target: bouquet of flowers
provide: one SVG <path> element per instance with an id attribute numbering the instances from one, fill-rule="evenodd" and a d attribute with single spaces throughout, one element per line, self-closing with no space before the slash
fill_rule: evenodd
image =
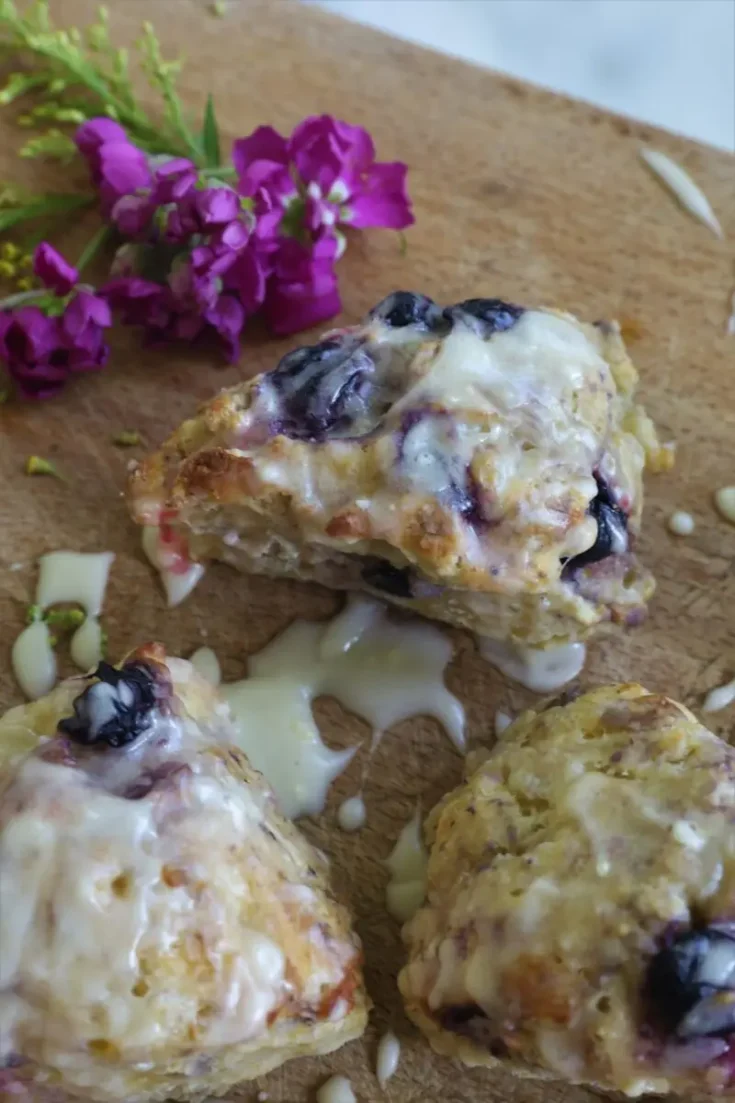
<path id="1" fill-rule="evenodd" d="M 52 124 L 24 145 L 21 156 L 85 159 L 93 194 L 19 197 L 10 188 L 0 193 L 0 232 L 13 231 L 96 204 L 103 223 L 73 265 L 47 240 L 38 240 L 31 253 L 9 239 L 0 246 L 0 278 L 16 282 L 12 293 L 0 301 L 0 357 L 18 394 L 41 399 L 57 393 L 72 373 L 102 369 L 109 356 L 106 332 L 115 319 L 141 328 L 147 341 L 193 340 L 213 335 L 233 361 L 238 358 L 241 334 L 248 319 L 261 310 L 272 333 L 282 336 L 319 323 L 340 312 L 336 264 L 347 244 L 346 230 L 381 226 L 400 231 L 414 222 L 406 189 L 406 164 L 378 162 L 368 131 L 327 115 L 309 116 L 287 137 L 266 124 L 234 142 L 230 161 L 224 162 L 213 101 L 209 96 L 199 128 L 188 119 L 175 87 L 180 62 L 163 59 L 154 29 L 146 24 L 137 51 L 142 68 L 163 101 L 162 119 L 154 122 L 138 103 L 131 83 L 127 51 L 112 46 L 106 12 L 86 32 L 58 30 L 51 25 L 47 0 L 42 0 L 21 16 L 11 0 L 0 0 L 0 42 L 18 53 L 26 68 L 11 75 L 0 95 L 0 105 L 31 96 L 35 104 L 19 119 L 20 125 Z M 109 257 L 108 278 L 95 288 L 84 281 L 83 271 L 103 250 Z"/>

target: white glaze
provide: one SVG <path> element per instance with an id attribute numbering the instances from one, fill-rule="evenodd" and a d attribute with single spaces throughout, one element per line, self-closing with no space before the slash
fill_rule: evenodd
<path id="1" fill-rule="evenodd" d="M 686 536 L 691 535 L 695 527 L 695 522 L 693 517 L 688 512 L 677 510 L 668 518 L 667 527 L 671 533 L 678 536 Z"/>
<path id="2" fill-rule="evenodd" d="M 311 711 L 311 702 L 320 695 L 333 696 L 346 708 L 367 720 L 376 734 L 416 714 L 429 714 L 442 722 L 456 746 L 464 746 L 464 713 L 461 703 L 444 687 L 443 672 L 452 655 L 452 646 L 438 628 L 421 622 L 392 622 L 383 606 L 374 601 L 352 600 L 336 618 L 326 624 L 296 621 L 248 662 L 249 677 L 223 687 L 223 693 L 234 712 L 241 746 L 273 787 L 286 814 L 292 817 L 319 813 L 323 808 L 330 783 L 345 769 L 356 750 L 333 751 L 322 742 Z"/>
<path id="3" fill-rule="evenodd" d="M 193 590 L 205 573 L 205 568 L 201 563 L 190 562 L 184 569 L 180 569 L 179 564 L 180 557 L 169 555 L 160 540 L 160 529 L 156 526 L 144 526 L 142 530 L 142 545 L 144 553 L 151 564 L 158 570 L 167 599 L 168 607 L 174 607 L 182 603 Z M 177 570 L 171 568 L 177 563 Z"/>
<path id="4" fill-rule="evenodd" d="M 14 642 L 11 654 L 11 662 L 14 675 L 22 691 L 28 699 L 35 700 L 49 692 L 55 684 L 57 667 L 55 655 L 50 641 L 51 637 L 47 624 L 41 619 L 27 626 L 19 635 Z"/>
<path id="5" fill-rule="evenodd" d="M 729 706 L 735 699 L 735 678 L 732 681 L 715 688 L 708 693 L 703 704 L 702 708 L 704 712 L 714 712 L 719 711 Z"/>
<path id="6" fill-rule="evenodd" d="M 189 660 L 200 675 L 212 685 L 216 687 L 220 685 L 221 681 L 221 670 L 218 657 L 211 647 L 201 647 L 193 653 Z"/>
<path id="7" fill-rule="evenodd" d="M 720 238 L 724 237 L 721 226 L 706 196 L 682 167 L 662 152 L 645 148 L 640 151 L 642 158 L 651 169 L 673 194 L 687 211 L 707 226 Z"/>
<path id="8" fill-rule="evenodd" d="M 275 792 L 283 813 L 290 818 L 317 814 L 323 810 L 330 784 L 347 767 L 355 752 L 355 748 L 335 752 L 323 743 L 312 715 L 310 687 L 285 674 L 281 676 L 252 677 L 222 687 L 222 693 L 229 704 L 235 720 L 237 741 L 248 756 L 254 767 L 263 773 Z"/>
<path id="9" fill-rule="evenodd" d="M 376 1075 L 381 1088 L 385 1088 L 386 1083 L 396 1072 L 399 1064 L 401 1048 L 399 1040 L 394 1033 L 389 1031 L 382 1036 L 378 1045 L 376 1061 Z"/>
<path id="10" fill-rule="evenodd" d="M 319 1089 L 316 1097 L 317 1103 L 358 1103 L 352 1088 L 350 1081 L 345 1076 L 334 1076 L 324 1083 Z"/>
<path id="11" fill-rule="evenodd" d="M 95 667 L 102 657 L 102 631 L 98 618 L 102 609 L 110 567 L 115 557 L 113 553 L 79 553 L 62 550 L 46 554 L 39 559 L 39 576 L 36 591 L 36 604 L 44 611 L 56 604 L 76 604 L 83 607 L 87 615 L 85 620 L 73 635 L 70 646 L 71 661 L 85 671 Z M 56 679 L 56 661 L 50 641 L 51 637 L 49 631 L 34 624 L 25 629 L 15 642 L 12 654 L 13 671 L 24 693 L 33 700 L 50 691 Z M 30 667 L 35 662 L 40 665 L 35 674 Z"/>
<path id="12" fill-rule="evenodd" d="M 504 674 L 534 692 L 543 693 L 554 691 L 578 676 L 584 665 L 586 654 L 585 645 L 580 641 L 542 649 L 526 649 L 509 645 L 487 638 L 477 637 L 478 647 L 481 655 Z"/>
<path id="13" fill-rule="evenodd" d="M 403 923 L 411 918 L 423 903 L 425 898 L 428 863 L 428 854 L 423 842 L 420 809 L 417 807 L 413 817 L 402 829 L 395 845 L 385 863 L 390 873 L 390 878 L 386 888 L 386 907 L 390 914 Z"/>
<path id="14" fill-rule="evenodd" d="M 337 821 L 340 828 L 347 833 L 360 830 L 365 824 L 367 820 L 367 811 L 362 795 L 358 794 L 343 801 L 337 812 Z"/>
<path id="15" fill-rule="evenodd" d="M 512 717 L 503 711 L 497 709 L 494 719 L 494 729 L 496 737 L 500 737 L 512 723 L 513 721 Z"/>
<path id="16" fill-rule="evenodd" d="M 717 489 L 714 496 L 716 506 L 721 516 L 731 524 L 735 524 L 735 486 L 728 486 Z"/>
<path id="17" fill-rule="evenodd" d="M 72 636 L 70 644 L 70 653 L 72 660 L 80 669 L 87 671 L 96 668 L 103 656 L 103 632 L 98 617 L 89 615 Z"/>
<path id="18" fill-rule="evenodd" d="M 96 617 L 101 613 L 110 568 L 115 557 L 113 553 L 79 553 L 67 551 L 58 551 L 42 556 L 39 562 L 40 570 L 35 601 L 43 610 L 60 603 L 74 603 L 83 607 L 88 616 Z"/>

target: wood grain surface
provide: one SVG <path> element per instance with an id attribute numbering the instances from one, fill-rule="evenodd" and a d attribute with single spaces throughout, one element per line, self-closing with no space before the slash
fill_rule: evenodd
<path id="1" fill-rule="evenodd" d="M 674 473 L 648 478 L 642 554 L 660 580 L 647 625 L 624 638 L 618 635 L 593 644 L 583 683 L 636 679 L 698 707 L 706 690 L 735 672 L 735 530 L 717 517 L 711 502 L 715 487 L 735 481 L 735 338 L 725 336 L 735 236 L 735 163 L 727 155 L 286 2 L 233 2 L 222 20 L 194 0 L 117 0 L 111 17 L 118 39 L 132 41 L 143 18 L 155 22 L 167 51 L 187 54 L 183 91 L 188 105 L 199 111 L 211 89 L 228 140 L 266 122 L 286 130 L 307 113 L 332 112 L 372 130 L 381 159 L 406 159 L 417 220 L 403 254 L 395 234 L 368 231 L 352 241 L 340 268 L 346 320 L 354 320 L 393 288 L 413 288 L 446 302 L 479 295 L 560 306 L 587 319 L 620 318 L 642 377 L 642 393 L 665 438 L 678 441 L 679 459 Z M 131 452 L 114 448 L 111 434 L 135 427 L 152 446 L 215 389 L 273 365 L 291 342 L 275 342 L 255 327 L 245 343 L 240 365 L 225 367 L 189 350 L 145 351 L 129 334 L 119 339 L 108 371 L 78 380 L 57 400 L 37 405 L 8 404 L 0 409 L 0 617 L 2 624 L 0 706 L 15 704 L 19 695 L 9 673 L 10 648 L 33 593 L 35 556 L 58 547 L 116 552 L 104 617 L 112 656 L 153 637 L 184 656 L 205 640 L 221 654 L 227 678 L 241 674 L 245 658 L 297 615 L 325 617 L 339 607 L 338 597 L 308 586 L 239 577 L 223 566 L 214 567 L 184 607 L 167 612 L 120 497 Z M 335 830 L 335 808 L 356 786 L 361 756 L 333 788 L 325 815 L 303 829 L 333 857 L 337 886 L 354 909 L 367 956 L 367 982 L 376 1006 L 367 1038 L 326 1059 L 294 1063 L 231 1097 L 251 1099 L 264 1088 L 274 1103 L 313 1099 L 315 1087 L 334 1071 L 349 1074 L 360 1101 L 383 1099 L 373 1074 L 376 1040 L 389 1023 L 404 1041 L 400 1068 L 385 1094 L 397 1103 L 490 1101 L 583 1103 L 589 1092 L 463 1069 L 433 1055 L 402 1016 L 394 978 L 402 960 L 398 928 L 383 909 L 384 859 L 418 799 L 426 808 L 461 777 L 462 761 L 434 721 L 415 719 L 389 732 L 379 749 L 366 791 L 370 824 L 356 837 Z M 470 744 L 491 742 L 495 708 L 515 712 L 532 698 L 494 673 L 459 632 L 448 682 L 467 706 Z M 640 144 L 651 144 L 675 157 L 703 186 L 730 238 L 721 242 L 682 211 L 638 161 Z M 364 725 L 327 700 L 316 707 L 327 738 L 336 745 L 353 744 L 366 733 Z M 2 118 L 1 177 L 38 183 L 39 170 L 13 158 L 21 138 L 5 108 Z M 67 482 L 24 476 L 22 463 L 31 452 L 54 459 Z M 83 0 L 51 0 L 60 23 L 85 23 L 94 7 Z M 698 527 L 686 541 L 667 534 L 664 521 L 675 507 L 691 511 Z M 718 731 L 733 732 L 733 709 L 715 717 Z M 45 182 L 59 184 L 60 169 L 53 169 Z"/>

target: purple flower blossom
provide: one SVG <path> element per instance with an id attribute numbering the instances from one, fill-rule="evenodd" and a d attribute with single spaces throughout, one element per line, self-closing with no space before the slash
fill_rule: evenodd
<path id="1" fill-rule="evenodd" d="M 255 197 L 262 190 L 279 201 L 283 205 L 297 197 L 297 190 L 289 170 L 289 143 L 271 126 L 260 126 L 247 137 L 236 141 L 233 146 L 233 162 L 239 178 L 239 192 L 246 197 Z"/>
<path id="2" fill-rule="evenodd" d="M 62 315 L 49 316 L 36 306 L 25 306 L 12 311 L 0 311 L 0 354 L 19 393 L 26 398 L 41 399 L 51 397 L 60 391 L 71 373 L 98 370 L 106 363 L 109 352 L 103 332 L 111 323 L 109 308 L 100 298 L 87 292 L 78 292 L 67 305 Z"/>
<path id="3" fill-rule="evenodd" d="M 110 213 L 121 196 L 134 195 L 141 189 L 150 188 L 152 176 L 145 153 L 130 142 L 123 128 L 111 120 L 104 118 L 91 120 L 79 127 L 75 134 L 75 144 L 88 162 L 93 182 L 99 191 L 104 214 Z"/>
<path id="4" fill-rule="evenodd" d="M 234 143 L 233 161 L 238 172 L 240 193 L 246 196 L 255 196 L 261 189 L 287 209 L 299 200 L 304 204 L 304 221 L 307 229 L 315 233 L 322 227 L 331 228 L 340 222 L 360 226 L 383 226 L 402 230 L 414 221 L 406 189 L 406 165 L 401 162 L 384 163 L 376 162 L 374 145 L 367 131 L 326 115 L 309 117 L 298 125 L 288 141 L 270 127 L 260 127 L 248 137 Z"/>
<path id="5" fill-rule="evenodd" d="M 33 271 L 45 286 L 51 289 L 59 296 L 66 296 L 78 280 L 78 273 L 53 246 L 46 242 L 42 242 L 37 247 L 33 256 Z"/>
<path id="6" fill-rule="evenodd" d="M 233 161 L 238 177 L 237 190 L 220 182 L 208 183 L 189 159 L 175 157 L 149 157 L 129 141 L 123 128 L 109 119 L 92 120 L 80 127 L 74 140 L 87 161 L 105 213 L 127 241 L 117 252 L 111 271 L 116 275 L 91 303 L 79 291 L 58 323 L 67 349 L 66 371 L 81 370 L 78 365 L 96 366 L 107 352 L 101 335 L 114 309 L 126 324 L 141 325 L 149 341 L 196 338 L 211 333 L 223 341 L 232 360 L 238 356 L 240 334 L 248 318 L 262 307 L 273 332 L 284 335 L 322 322 L 341 310 L 335 267 L 346 241 L 338 226 L 403 228 L 413 222 L 404 164 L 376 162 L 374 145 L 367 130 L 324 115 L 306 118 L 287 139 L 270 126 L 262 126 L 233 144 Z M 74 285 L 76 273 L 57 256 L 45 253 L 38 258 L 38 273 L 47 272 L 46 282 L 64 294 Z"/>
<path id="7" fill-rule="evenodd" d="M 337 239 L 325 233 L 309 249 L 292 238 L 284 241 L 277 254 L 275 268 L 268 285 L 264 308 L 267 323 L 275 335 L 284 336 L 318 324 L 332 317 L 340 311 L 341 305 L 334 265 L 338 249 Z"/>

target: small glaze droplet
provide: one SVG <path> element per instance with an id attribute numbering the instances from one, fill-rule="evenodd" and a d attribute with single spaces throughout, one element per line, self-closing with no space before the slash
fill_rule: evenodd
<path id="1" fill-rule="evenodd" d="M 26 627 L 15 640 L 11 655 L 13 673 L 23 693 L 31 700 L 35 700 L 50 692 L 56 681 L 56 658 L 52 647 L 49 629 L 45 622 L 38 620 Z"/>
<path id="2" fill-rule="evenodd" d="M 72 660 L 81 670 L 88 671 L 97 666 L 103 655 L 103 633 L 99 620 L 94 616 L 88 616 L 83 623 L 73 635 L 70 646 L 70 652 Z"/>
<path id="3" fill-rule="evenodd" d="M 676 510 L 668 519 L 667 527 L 672 534 L 679 536 L 687 536 L 692 534 L 695 528 L 695 523 L 693 518 L 688 512 Z"/>
<path id="4" fill-rule="evenodd" d="M 387 1032 L 381 1038 L 377 1050 L 376 1073 L 381 1088 L 385 1088 L 387 1081 L 393 1077 L 398 1067 L 401 1049 L 400 1042 L 393 1032 Z"/>
<path id="5" fill-rule="evenodd" d="M 704 712 L 714 712 L 719 711 L 729 706 L 735 699 L 735 678 L 733 680 L 710 691 L 706 697 L 702 707 Z"/>
<path id="6" fill-rule="evenodd" d="M 341 829 L 346 832 L 354 832 L 359 830 L 365 825 L 367 818 L 367 812 L 363 797 L 359 794 L 345 800 L 340 806 L 338 810 L 337 817 L 338 824 Z"/>
<path id="7" fill-rule="evenodd" d="M 735 524 L 735 486 L 727 486 L 717 490 L 714 497 L 716 506 L 722 517 L 731 524 Z"/>
<path id="8" fill-rule="evenodd" d="M 409 920 L 421 906 L 425 900 L 428 863 L 428 855 L 423 843 L 420 813 L 418 806 L 413 817 L 403 828 L 393 849 L 385 863 L 390 871 L 390 879 L 386 889 L 386 908 L 392 916 L 402 922 Z"/>
<path id="9" fill-rule="evenodd" d="M 482 656 L 504 674 L 534 692 L 547 693 L 559 688 L 579 675 L 584 665 L 586 654 L 585 644 L 577 642 L 540 649 L 515 647 L 489 638 L 477 637 L 478 647 Z"/>
<path id="10" fill-rule="evenodd" d="M 495 735 L 499 738 L 512 723 L 513 721 L 511 716 L 500 710 L 495 712 L 494 725 Z"/>
<path id="11" fill-rule="evenodd" d="M 206 647 L 201 647 L 192 654 L 190 661 L 192 665 L 200 675 L 214 687 L 220 686 L 221 681 L 221 668 L 216 654 L 212 648 Z"/>
<path id="12" fill-rule="evenodd" d="M 345 1076 L 334 1076 L 327 1081 L 319 1088 L 316 1098 L 318 1103 L 357 1103 L 356 1097 L 352 1089 L 351 1083 Z"/>

